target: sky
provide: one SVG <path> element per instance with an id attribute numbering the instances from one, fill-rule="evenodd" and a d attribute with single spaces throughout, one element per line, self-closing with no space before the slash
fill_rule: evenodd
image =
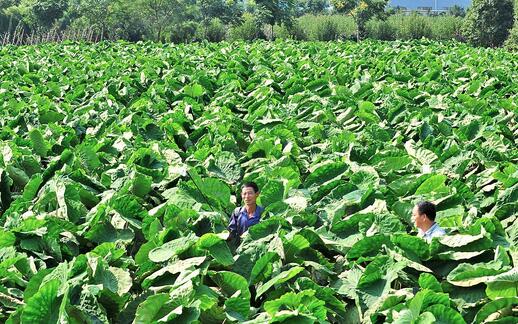
<path id="1" fill-rule="evenodd" d="M 400 6 L 405 7 L 409 9 L 415 9 L 418 7 L 430 7 L 434 8 L 434 0 L 390 0 L 389 2 L 390 6 Z M 437 5 L 439 9 L 446 7 L 450 7 L 454 5 L 458 5 L 467 8 L 471 4 L 471 0 L 437 0 Z"/>

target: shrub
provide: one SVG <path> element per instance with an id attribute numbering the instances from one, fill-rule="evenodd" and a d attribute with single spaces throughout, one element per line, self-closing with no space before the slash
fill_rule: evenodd
<path id="1" fill-rule="evenodd" d="M 398 16 L 399 21 L 398 22 L 398 32 L 397 39 L 419 39 L 424 37 L 429 39 L 432 35 L 432 28 L 428 18 L 417 14 L 413 14 L 409 16 Z"/>
<path id="2" fill-rule="evenodd" d="M 229 34 L 229 40 L 244 40 L 251 41 L 257 39 L 261 37 L 262 33 L 261 29 L 253 15 L 249 13 L 244 13 L 242 19 L 243 17 L 242 23 L 230 29 Z"/>
<path id="3" fill-rule="evenodd" d="M 337 23 L 329 19 L 327 19 L 317 26 L 316 33 L 316 39 L 320 41 L 330 41 L 337 40 L 339 36 L 339 31 Z"/>
<path id="4" fill-rule="evenodd" d="M 226 37 L 226 27 L 221 21 L 219 18 L 212 18 L 208 24 L 205 28 L 205 33 L 204 38 L 212 42 L 218 42 L 223 41 Z"/>
<path id="5" fill-rule="evenodd" d="M 366 27 L 367 37 L 369 38 L 383 40 L 395 40 L 396 38 L 397 30 L 395 25 L 388 21 L 378 20 L 372 20 L 367 23 Z"/>
<path id="6" fill-rule="evenodd" d="M 447 40 L 451 39 L 462 40 L 461 30 L 463 22 L 463 18 L 459 16 L 439 16 L 437 17 L 430 17 L 430 24 L 432 33 L 431 38 L 438 40 Z"/>
<path id="7" fill-rule="evenodd" d="M 176 43 L 185 43 L 192 42 L 197 40 L 197 35 L 199 35 L 199 31 L 202 27 L 199 23 L 192 21 L 187 21 L 182 23 L 171 26 L 169 33 L 169 38 L 171 42 Z"/>
<path id="8" fill-rule="evenodd" d="M 494 47 L 501 46 L 507 38 L 513 22 L 513 5 L 512 0 L 473 0 L 472 6 L 469 9 L 463 25 L 462 32 L 466 39 L 474 45 L 479 46 Z"/>
<path id="9" fill-rule="evenodd" d="M 319 33 L 322 37 L 322 32 L 324 28 L 320 27 L 327 22 L 336 25 L 338 36 L 336 37 L 342 39 L 351 38 L 355 38 L 356 32 L 356 25 L 352 17 L 343 15 L 305 15 L 298 18 L 297 20 L 301 29 L 307 37 L 308 40 L 319 40 Z"/>

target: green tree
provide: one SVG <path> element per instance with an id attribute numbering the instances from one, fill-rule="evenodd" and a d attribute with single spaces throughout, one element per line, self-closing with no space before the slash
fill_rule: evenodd
<path id="1" fill-rule="evenodd" d="M 62 17 L 64 12 L 68 6 L 68 0 L 21 0 L 12 2 L 10 7 L 4 9 L 4 13 L 22 21 L 24 25 L 34 30 L 40 28 L 50 28 L 56 21 Z"/>
<path id="2" fill-rule="evenodd" d="M 339 12 L 348 14 L 352 16 L 357 26 L 357 39 L 358 41 L 364 37 L 366 33 L 366 25 L 369 20 L 373 18 L 384 19 L 385 17 L 385 9 L 388 3 L 388 0 L 331 0 L 332 3 L 335 9 Z"/>
<path id="3" fill-rule="evenodd" d="M 135 7 L 141 16 L 143 22 L 147 25 L 151 35 L 151 38 L 157 41 L 165 41 L 164 31 L 171 30 L 174 28 L 178 28 L 193 14 L 193 10 L 196 9 L 193 2 L 180 0 L 139 0 L 135 2 Z"/>
<path id="4" fill-rule="evenodd" d="M 477 46 L 497 47 L 502 45 L 507 38 L 513 23 L 513 5 L 512 0 L 473 0 L 472 6 L 468 10 L 462 30 L 463 35 L 468 41 Z"/>
<path id="5" fill-rule="evenodd" d="M 316 15 L 325 13 L 328 9 L 330 5 L 328 0 L 299 0 L 297 6 L 297 14 L 299 15 L 310 14 Z"/>
<path id="6" fill-rule="evenodd" d="M 92 28 L 99 33 L 107 33 L 109 26 L 109 20 L 113 5 L 117 0 L 70 0 L 69 9 L 66 13 L 64 18 L 69 19 L 78 27 L 83 28 Z"/>
<path id="7" fill-rule="evenodd" d="M 242 2 L 235 0 L 198 0 L 197 4 L 199 7 L 202 18 L 204 22 L 210 22 L 212 19 L 217 18 L 222 22 L 226 24 L 232 23 L 238 19 L 242 14 Z"/>
<path id="8" fill-rule="evenodd" d="M 465 9 L 464 8 L 459 6 L 460 5 L 454 5 L 448 9 L 448 15 L 458 17 L 465 17 L 466 13 Z"/>
<path id="9" fill-rule="evenodd" d="M 294 17 L 296 8 L 296 0 L 255 0 L 255 14 L 259 24 L 266 24 L 270 26 L 270 34 L 273 39 L 273 26 L 276 24 L 283 24 L 291 28 L 293 21 Z"/>

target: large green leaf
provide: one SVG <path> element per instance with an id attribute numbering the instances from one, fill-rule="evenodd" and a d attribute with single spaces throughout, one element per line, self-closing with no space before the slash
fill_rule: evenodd
<path id="1" fill-rule="evenodd" d="M 22 314 L 22 321 L 29 323 L 57 323 L 60 315 L 60 306 L 63 296 L 58 296 L 58 291 L 62 283 L 58 279 L 54 279 L 41 286 L 36 294 L 33 295 L 27 302 Z"/>

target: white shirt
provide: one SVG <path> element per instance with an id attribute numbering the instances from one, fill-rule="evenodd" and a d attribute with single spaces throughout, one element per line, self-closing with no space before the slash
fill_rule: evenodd
<path id="1" fill-rule="evenodd" d="M 433 237 L 438 237 L 442 236 L 446 234 L 445 230 L 440 227 L 437 223 L 434 223 L 425 233 L 421 230 L 419 230 L 418 236 L 422 238 L 429 243 L 431 242 Z"/>

